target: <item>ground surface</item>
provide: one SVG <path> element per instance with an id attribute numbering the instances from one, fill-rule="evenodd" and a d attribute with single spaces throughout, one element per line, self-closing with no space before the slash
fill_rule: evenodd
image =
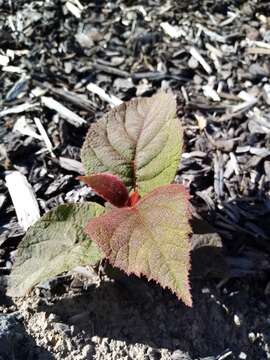
<path id="1" fill-rule="evenodd" d="M 0 359 L 170 359 L 178 360 L 269 359 L 270 324 L 268 275 L 270 266 L 269 246 L 270 116 L 270 14 L 269 1 L 157 1 L 80 1 L 13 1 L 0 0 L 0 253 L 1 296 L 0 333 Z M 179 115 L 185 131 L 184 153 L 176 180 L 190 188 L 194 210 L 216 228 L 222 241 L 222 258 L 210 256 L 207 252 L 194 253 L 192 283 L 194 307 L 190 310 L 169 293 L 142 279 L 130 279 L 120 274 L 110 278 L 101 271 L 101 279 L 90 270 L 86 276 L 66 274 L 43 284 L 24 299 L 13 301 L 4 296 L 5 283 L 16 254 L 16 248 L 24 233 L 18 222 L 5 182 L 6 171 L 17 170 L 26 176 L 33 188 L 42 214 L 60 203 L 94 198 L 92 194 L 74 179 L 81 170 L 79 151 L 89 124 L 110 109 L 110 104 L 92 92 L 89 83 L 94 83 L 109 94 L 122 100 L 151 95 L 161 88 L 172 88 L 178 99 Z M 53 98 L 73 112 L 67 116 L 49 108 L 42 96 Z M 40 120 L 52 144 L 52 153 L 39 133 L 36 119 Z M 75 113 L 85 120 L 85 124 L 74 126 Z M 218 267 L 221 258 L 229 265 L 226 269 Z M 78 160 L 75 165 L 66 159 Z"/>

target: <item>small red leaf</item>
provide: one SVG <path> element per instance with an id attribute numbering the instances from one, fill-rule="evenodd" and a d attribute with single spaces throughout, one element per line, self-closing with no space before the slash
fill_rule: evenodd
<path id="1" fill-rule="evenodd" d="M 96 174 L 89 176 L 79 176 L 78 179 L 82 181 L 89 186 L 99 195 L 107 201 L 109 201 L 113 205 L 117 207 L 123 207 L 127 205 L 129 198 L 129 194 L 127 189 L 123 182 L 116 176 L 110 174 L 105 173 L 101 174 Z"/>

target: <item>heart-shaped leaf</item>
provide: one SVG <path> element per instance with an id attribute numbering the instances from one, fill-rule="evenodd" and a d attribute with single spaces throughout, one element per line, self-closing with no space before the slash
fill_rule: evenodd
<path id="1" fill-rule="evenodd" d="M 128 102 L 124 103 L 108 112 L 102 119 L 91 125 L 83 146 L 81 153 L 82 161 L 87 175 L 95 173 L 109 172 L 120 177 L 129 189 L 133 189 L 138 191 L 142 196 L 157 187 L 172 182 L 180 159 L 182 144 L 182 131 L 179 120 L 176 116 L 176 103 L 172 94 L 161 92 L 149 98 L 137 98 Z"/>
<path id="2" fill-rule="evenodd" d="M 189 240 L 191 229 L 189 223 L 188 194 L 183 186 L 174 184 L 160 187 L 147 195 L 132 207 L 116 208 L 97 218 L 90 220 L 86 227 L 85 231 L 98 245 L 112 265 L 124 270 L 128 274 L 133 273 L 138 276 L 143 275 L 158 282 L 161 286 L 170 288 L 181 299 L 188 305 L 192 305 L 188 278 L 190 267 L 190 254 L 191 246 Z"/>
<path id="3" fill-rule="evenodd" d="M 82 181 L 92 188 L 95 192 L 107 201 L 108 201 L 112 204 L 117 207 L 123 207 L 128 204 L 129 196 L 128 190 L 124 183 L 116 176 L 109 174 L 103 173 L 105 174 L 96 174 L 89 176 L 79 176 L 78 179 Z"/>
<path id="4" fill-rule="evenodd" d="M 16 256 L 16 260 L 9 279 L 8 286 L 8 294 L 11 296 L 23 296 L 35 285 L 61 273 L 70 270 L 79 265 L 93 265 L 103 257 L 97 247 L 88 236 L 86 236 L 83 230 L 90 217 L 98 216 L 104 212 L 104 207 L 93 203 L 84 203 L 82 204 L 66 204 L 60 205 L 55 209 L 47 213 L 39 220 L 34 225 L 29 228 L 18 248 Z"/>

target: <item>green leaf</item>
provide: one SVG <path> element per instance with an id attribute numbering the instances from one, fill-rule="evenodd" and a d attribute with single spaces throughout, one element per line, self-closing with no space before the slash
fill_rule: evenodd
<path id="1" fill-rule="evenodd" d="M 106 172 L 116 175 L 123 181 L 128 188 L 136 190 L 142 195 L 149 192 L 158 186 L 167 184 L 173 181 L 179 163 L 182 146 L 182 131 L 179 120 L 176 116 L 176 103 L 172 94 L 161 92 L 149 98 L 137 98 L 128 102 L 124 103 L 108 112 L 102 119 L 91 125 L 80 154 L 87 175 Z"/>
<path id="2" fill-rule="evenodd" d="M 82 204 L 66 204 L 60 205 L 55 209 L 47 213 L 39 220 L 34 225 L 29 228 L 18 248 L 15 263 L 8 281 L 8 294 L 11 296 L 23 296 L 34 286 L 40 282 L 46 280 L 63 272 L 68 271 L 79 265 L 94 265 L 102 256 L 96 245 L 85 234 L 83 230 L 90 218 L 100 215 L 104 212 L 104 208 L 98 204 L 92 203 L 84 203 Z"/>
<path id="3" fill-rule="evenodd" d="M 189 284 L 190 256 L 191 245 L 189 239 L 191 229 L 189 221 L 188 195 L 183 185 L 167 185 L 154 190 L 138 202 L 134 207 L 116 208 L 97 218 L 90 220 L 85 230 L 105 254 L 111 264 L 123 270 L 128 274 L 133 273 L 138 276 L 144 275 L 150 280 L 152 279 L 175 292 L 178 298 L 183 300 L 190 307 L 192 303 Z"/>

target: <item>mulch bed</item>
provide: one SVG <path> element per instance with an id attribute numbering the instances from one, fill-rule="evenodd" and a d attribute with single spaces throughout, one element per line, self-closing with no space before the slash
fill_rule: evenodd
<path id="1" fill-rule="evenodd" d="M 224 256 L 230 267 L 221 275 L 216 269 L 193 279 L 194 309 L 188 310 L 172 296 L 154 285 L 120 276 L 119 282 L 106 278 L 101 286 L 65 275 L 54 279 L 25 299 L 13 304 L 3 296 L 3 313 L 19 312 L 30 340 L 27 356 L 41 359 L 208 359 L 269 359 L 269 294 L 268 275 L 270 267 L 270 202 L 269 198 L 270 182 L 270 12 L 269 1 L 212 0 L 168 1 L 102 1 L 54 0 L 24 1 L 0 0 L 0 285 L 4 286 L 24 231 L 20 226 L 5 181 L 5 176 L 13 169 L 25 175 L 32 186 L 42 214 L 58 204 L 97 198 L 74 178 L 81 173 L 80 148 L 89 125 L 120 100 L 125 101 L 137 96 L 148 96 L 161 89 L 172 89 L 178 100 L 178 113 L 185 130 L 184 152 L 176 179 L 189 188 L 194 212 L 212 225 L 221 236 Z M 48 138 L 40 130 L 40 123 Z"/>

